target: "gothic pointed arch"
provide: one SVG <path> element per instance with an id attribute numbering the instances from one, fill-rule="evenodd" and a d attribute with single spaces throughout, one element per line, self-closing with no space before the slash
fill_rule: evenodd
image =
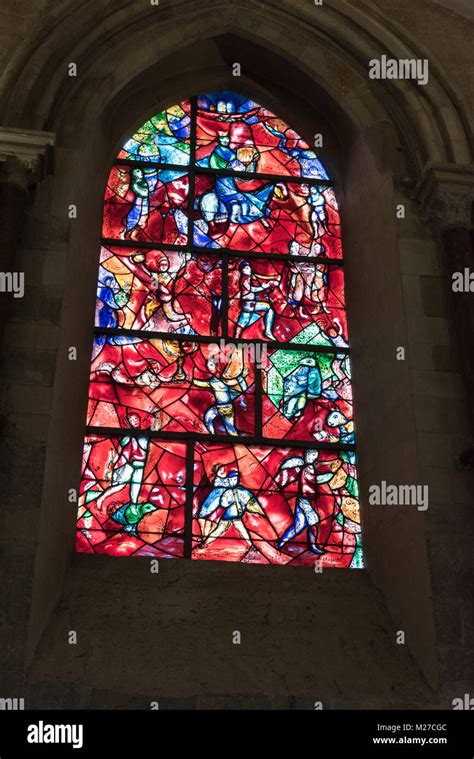
<path id="1" fill-rule="evenodd" d="M 77 551 L 121 556 L 182 557 L 284 565 L 363 566 L 355 450 L 351 376 L 339 211 L 331 180 L 314 149 L 277 115 L 240 93 L 219 90 L 183 101 L 150 118 L 122 145 L 109 175 L 105 195 L 90 383 L 77 530 Z"/>

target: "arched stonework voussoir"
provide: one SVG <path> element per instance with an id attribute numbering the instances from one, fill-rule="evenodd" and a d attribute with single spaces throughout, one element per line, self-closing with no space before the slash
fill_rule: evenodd
<path id="1" fill-rule="evenodd" d="M 79 214 L 70 226 L 60 345 L 44 480 L 42 518 L 27 651 L 30 661 L 55 605 L 64 590 L 63 581 L 71 562 L 73 520 L 56 494 L 65 493 L 78 478 L 78 456 L 83 436 L 102 194 L 106 176 L 120 145 L 146 118 L 191 95 L 210 90 L 235 89 L 280 115 L 310 143 L 315 131 L 323 132 L 325 142 L 321 157 L 335 183 L 342 214 L 351 330 L 354 336 L 354 385 L 359 418 L 362 491 L 376 481 L 424 482 L 419 465 L 409 363 L 399 364 L 397 383 L 393 382 L 393 347 L 408 343 L 400 274 L 399 230 L 394 213 L 393 177 L 419 179 L 427 162 L 458 165 L 471 161 L 468 131 L 460 102 L 441 68 L 430 58 L 431 78 L 426 88 L 406 81 L 372 82 L 368 76 L 368 61 L 383 54 L 398 58 L 431 57 L 400 25 L 368 2 L 328 0 L 318 9 L 308 0 L 224 0 L 160 0 L 160 5 L 92 0 L 77 7 L 73 0 L 58 4 L 56 25 L 39 32 L 30 49 L 12 61 L 6 77 L 2 109 L 6 124 L 53 131 L 57 134 L 52 216 L 65 217 L 66 204 L 75 203 Z M 397 523 L 396 541 L 390 514 L 365 510 L 369 571 L 399 629 L 407 630 L 408 648 L 429 684 L 436 687 L 438 677 L 426 538 L 421 514 L 405 513 Z M 363 573 L 353 593 L 370 619 L 378 602 Z M 73 373 L 66 352 L 71 344 L 79 350 Z M 418 219 L 408 219 L 404 234 L 412 245 L 410 225 L 418 229 Z M 67 64 L 78 63 L 78 78 L 67 77 Z M 232 77 L 233 62 L 242 64 L 242 77 Z M 320 627 L 323 640 L 332 624 L 327 619 Z M 338 588 L 344 597 L 346 579 L 341 577 Z M 382 422 L 386 432 L 377 439 L 375 434 Z M 383 694 L 382 703 L 391 703 L 392 694 Z"/>
<path id="2" fill-rule="evenodd" d="M 3 111 L 6 124 L 38 129 L 60 130 L 76 111 L 80 116 L 76 124 L 82 130 L 85 103 L 91 116 L 131 80 L 186 45 L 228 33 L 257 43 L 297 65 L 347 109 L 352 108 L 358 119 L 368 128 L 383 120 L 393 121 L 419 172 L 427 161 L 469 162 L 471 154 L 465 116 L 451 85 L 442 75 L 436 61 L 399 26 L 372 7 L 352 7 L 337 0 L 328 0 L 320 7 L 283 0 L 262 3 L 255 0 L 240 0 L 231 4 L 210 0 L 200 0 L 191 7 L 181 0 L 156 6 L 128 5 L 111 11 L 108 4 L 96 1 L 87 12 L 71 3 L 64 6 L 64 14 L 50 32 L 41 31 L 26 55 L 13 59 L 6 74 Z M 382 54 L 396 58 L 430 58 L 430 79 L 425 87 L 411 81 L 386 80 L 376 83 L 368 78 L 369 60 Z M 77 79 L 67 76 L 67 66 L 71 61 L 78 65 Z"/>

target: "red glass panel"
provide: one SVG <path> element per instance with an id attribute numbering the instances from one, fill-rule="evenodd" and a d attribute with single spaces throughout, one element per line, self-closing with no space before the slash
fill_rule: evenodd
<path id="1" fill-rule="evenodd" d="M 193 558 L 260 563 L 307 565 L 318 563 L 324 566 L 347 567 L 361 563 L 359 505 L 354 454 L 332 451 L 199 444 L 196 449 L 193 537 Z"/>
<path id="2" fill-rule="evenodd" d="M 213 255 L 199 255 L 183 251 L 150 250 L 133 247 L 102 246 L 97 295 L 96 316 L 96 326 L 103 328 L 120 328 L 182 334 L 212 335 L 218 333 L 220 321 L 222 265 L 221 259 Z"/>
<path id="3" fill-rule="evenodd" d="M 197 174 L 196 179 L 196 192 L 194 238 L 194 245 L 210 248 L 227 248 L 233 250 L 279 254 L 310 255 L 322 255 L 332 258 L 340 258 L 342 254 L 340 239 L 340 223 L 336 200 L 332 189 L 280 180 L 242 179 L 234 177 L 217 177 Z"/>
<path id="4" fill-rule="evenodd" d="M 193 432 L 203 434 L 254 434 L 254 367 L 245 363 L 239 351 L 221 351 L 217 344 L 205 345 L 186 341 L 162 340 L 147 340 L 140 338 L 96 336 L 89 394 L 88 425 L 99 427 L 112 427 L 160 430 L 168 432 Z"/>
<path id="5" fill-rule="evenodd" d="M 253 102 L 233 93 L 219 93 L 217 97 L 212 94 L 199 97 L 197 116 L 197 166 L 221 170 L 305 177 L 328 179 L 326 172 L 314 153 L 295 131 L 269 111 Z"/>
<path id="6" fill-rule="evenodd" d="M 251 260 L 238 259 L 230 261 L 229 284 L 229 330 L 232 337 L 328 346 L 347 347 L 347 323 L 344 305 L 344 277 L 342 267 L 329 265 L 311 260 L 286 263 L 273 260 L 257 259 Z"/>
<path id="7" fill-rule="evenodd" d="M 106 553 L 110 555 L 161 555 L 168 554 L 183 555 L 184 510 L 185 496 L 185 463 L 186 447 L 184 443 L 163 441 L 123 433 L 123 437 L 112 437 L 93 435 L 87 437 L 84 444 L 82 474 L 78 509 L 77 538 L 77 550 L 84 552 Z"/>
<path id="8" fill-rule="evenodd" d="M 114 166 L 110 172 L 105 197 L 105 204 L 103 224 L 103 237 L 113 239 L 163 243 L 167 244 L 186 245 L 188 237 L 188 202 L 189 182 L 188 175 L 180 171 L 159 170 L 155 168 L 146 168 L 123 166 Z"/>

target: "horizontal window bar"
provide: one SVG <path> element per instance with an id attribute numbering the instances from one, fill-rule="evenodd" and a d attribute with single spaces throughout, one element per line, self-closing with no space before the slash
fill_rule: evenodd
<path id="1" fill-rule="evenodd" d="M 215 344 L 221 341 L 231 345 L 243 344 L 265 346 L 266 350 L 290 350 L 296 352 L 308 352 L 350 355 L 350 349 L 343 347 L 309 344 L 260 340 L 256 338 L 245 338 L 225 337 L 221 335 L 207 336 L 195 334 L 185 334 L 116 328 L 94 327 L 94 335 L 103 335 L 165 340 L 170 341 L 192 342 L 204 344 Z"/>
<path id="2" fill-rule="evenodd" d="M 300 256 L 283 253 L 279 254 L 247 251 L 243 250 L 234 250 L 226 248 L 207 248 L 190 245 L 172 245 L 164 243 L 115 239 L 102 237 L 101 244 L 110 247 L 127 247 L 135 249 L 153 249 L 174 252 L 190 252 L 205 255 L 215 254 L 218 257 L 224 254 L 238 258 L 245 258 L 262 259 L 298 262 L 313 262 L 319 264 L 336 265 L 343 266 L 343 259 L 320 256 Z"/>
<path id="3" fill-rule="evenodd" d="M 216 443 L 226 443 L 230 445 L 238 445 L 285 448 L 302 448 L 307 449 L 350 452 L 355 452 L 357 448 L 353 445 L 338 443 L 324 443 L 313 441 L 304 441 L 282 438 L 266 438 L 262 436 L 248 436 L 242 435 L 234 436 L 188 432 L 177 432 L 153 431 L 148 429 L 140 430 L 133 428 L 115 428 L 86 426 L 86 436 L 98 435 L 110 437 L 140 437 L 173 441 L 178 442 L 205 442 L 209 444 Z"/>
<path id="4" fill-rule="evenodd" d="M 121 165 L 136 168 L 156 169 L 166 171 L 177 171 L 189 174 L 205 174 L 220 177 L 231 177 L 245 179 L 252 181 L 256 180 L 271 181 L 279 182 L 283 181 L 290 184 L 308 184 L 313 186 L 332 187 L 334 183 L 330 180 L 288 175 L 272 174 L 253 172 L 246 172 L 223 169 L 216 169 L 188 164 L 171 164 L 148 161 L 139 161 L 131 159 L 115 159 L 114 165 L 119 166 Z"/>

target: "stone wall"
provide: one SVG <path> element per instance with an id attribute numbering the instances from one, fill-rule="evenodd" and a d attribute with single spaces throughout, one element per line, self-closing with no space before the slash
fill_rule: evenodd
<path id="1" fill-rule="evenodd" d="M 38 182 L 30 184 L 21 243 L 15 252 L 14 269 L 26 272 L 26 298 L 11 301 L 3 338 L 0 449 L 2 603 L 8 611 L 0 627 L 1 696 L 25 696 L 28 707 L 146 707 L 155 699 L 164 707 L 313 708 L 317 700 L 327 708 L 444 708 L 473 687 L 472 610 L 472 511 L 473 473 L 458 469 L 457 458 L 472 436 L 451 309 L 448 272 L 442 246 L 414 198 L 426 161 L 472 161 L 462 126 L 472 111 L 472 62 L 467 21 L 429 2 L 376 0 L 369 11 L 358 3 L 327 2 L 326 15 L 295 2 L 163 2 L 163 15 L 139 24 L 151 9 L 107 2 L 84 3 L 76 20 L 74 3 L 4 4 L 0 16 L 7 65 L 0 108 L 7 126 L 55 132 L 54 165 L 44 165 Z M 228 65 L 238 55 L 246 64 L 240 87 L 272 108 L 310 140 L 315 130 L 325 133 L 325 159 L 336 179 L 343 215 L 349 318 L 354 356 L 354 382 L 368 570 L 360 572 L 302 570 L 162 560 L 159 575 L 151 575 L 147 559 L 117 560 L 73 555 L 74 506 L 67 502 L 67 488 L 77 487 L 85 411 L 103 187 L 116 146 L 148 113 L 206 87 L 232 86 Z M 391 31 L 400 45 L 408 39 L 436 62 L 436 80 L 424 95 L 368 86 L 364 66 L 375 50 L 365 40 L 369 33 L 382 42 Z M 426 515 L 407 510 L 375 513 L 367 504 L 367 487 L 383 479 L 397 483 L 423 482 L 430 486 L 430 507 Z M 72 56 L 84 70 L 76 83 L 56 75 Z M 67 204 L 78 204 L 78 220 L 67 221 Z M 406 219 L 396 222 L 394 208 L 406 204 Z M 397 346 L 408 348 L 405 362 L 394 360 Z M 407 632 L 407 646 L 395 644 L 398 629 Z M 67 361 L 67 348 L 78 347 L 78 362 Z M 70 629 L 78 632 L 78 646 L 67 645 Z M 232 631 L 242 632 L 242 645 L 232 645 Z M 436 115 L 426 121 L 430 101 Z"/>

